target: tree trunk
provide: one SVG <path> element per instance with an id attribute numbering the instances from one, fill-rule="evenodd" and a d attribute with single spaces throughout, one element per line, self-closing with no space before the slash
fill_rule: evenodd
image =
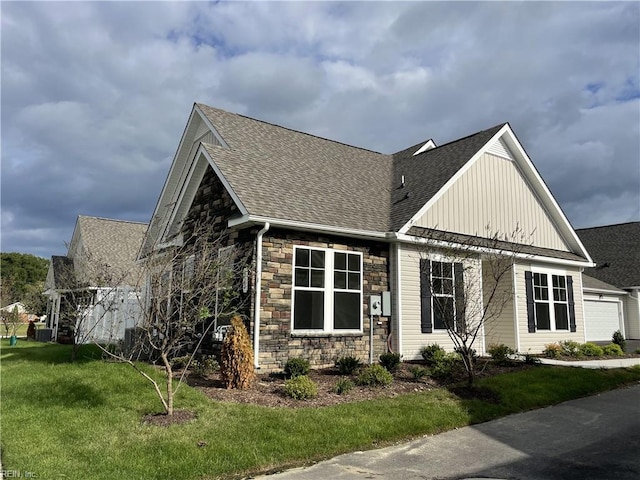
<path id="1" fill-rule="evenodd" d="M 172 416 L 174 412 L 173 404 L 174 396 L 172 380 L 173 380 L 172 369 L 171 364 L 165 352 L 160 355 L 164 364 L 167 379 L 166 377 L 167 387 L 167 400 L 166 405 L 167 415 Z"/>

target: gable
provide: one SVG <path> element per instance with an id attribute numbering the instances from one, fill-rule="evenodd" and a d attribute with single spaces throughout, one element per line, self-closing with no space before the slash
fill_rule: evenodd
<path id="1" fill-rule="evenodd" d="M 497 147 L 489 149 L 458 178 L 416 222 L 416 226 L 478 236 L 509 235 L 520 230 L 524 236 L 521 243 L 557 250 L 566 251 L 570 250 L 566 242 L 556 228 L 545 207 L 541 203 L 515 162 L 506 158 L 509 153 L 498 140 Z M 503 151 L 504 155 L 498 156 L 494 153 Z"/>

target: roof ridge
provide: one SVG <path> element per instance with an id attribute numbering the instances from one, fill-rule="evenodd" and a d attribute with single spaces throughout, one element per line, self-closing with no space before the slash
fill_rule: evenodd
<path id="1" fill-rule="evenodd" d="M 433 148 L 424 151 L 420 155 L 428 152 L 432 152 L 443 147 L 451 145 L 455 143 L 467 140 L 472 137 L 479 135 L 494 129 L 499 129 L 503 127 L 509 123 L 505 122 L 500 124 L 497 124 L 489 128 L 484 129 L 457 139 L 455 139 L 441 145 L 437 145 Z M 434 139 L 432 138 L 424 142 L 425 143 L 429 141 Z M 412 148 L 411 146 L 407 148 Z"/>
<path id="2" fill-rule="evenodd" d="M 78 218 L 83 218 L 99 220 L 105 221 L 109 221 L 123 223 L 127 223 L 143 225 L 148 225 L 148 222 L 144 222 L 129 220 L 114 219 L 110 218 L 94 216 L 86 215 L 78 215 Z"/>
<path id="3" fill-rule="evenodd" d="M 614 227 L 627 225 L 640 224 L 640 221 L 631 221 L 629 222 L 625 222 L 613 224 L 605 225 L 601 225 L 590 227 L 579 228 L 575 229 L 576 233 L 578 231 L 589 230 Z"/>
<path id="4" fill-rule="evenodd" d="M 391 156 L 390 154 L 386 154 L 362 147 L 352 145 L 317 135 L 287 127 L 263 120 L 251 117 L 250 116 L 232 112 L 219 108 L 196 102 L 196 105 L 206 107 L 213 110 L 217 110 L 228 114 L 240 117 L 250 120 L 281 129 L 315 138 L 336 144 L 360 150 L 376 154 L 387 157 Z"/>

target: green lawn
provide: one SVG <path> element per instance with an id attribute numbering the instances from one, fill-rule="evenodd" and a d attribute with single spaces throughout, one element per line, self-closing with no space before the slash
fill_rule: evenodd
<path id="1" fill-rule="evenodd" d="M 8 347 L 8 340 L 1 340 L 1 437 L 3 469 L 34 472 L 38 478 L 129 479 L 206 479 L 235 477 L 243 473 L 262 471 L 314 461 L 348 451 L 373 448 L 399 440 L 442 431 L 519 411 L 564 401 L 640 380 L 640 368 L 603 371 L 573 368 L 541 367 L 483 380 L 482 384 L 499 392 L 503 401 L 499 406 L 475 400 L 463 401 L 444 390 L 401 396 L 395 398 L 320 408 L 284 409 L 214 402 L 192 388 L 182 387 L 177 402 L 177 408 L 186 408 L 197 412 L 197 419 L 187 424 L 165 428 L 141 424 L 144 413 L 162 410 L 147 382 L 130 367 L 89 358 L 91 350 L 86 350 L 80 362 L 69 364 L 69 346 L 19 342 L 17 347 Z"/>

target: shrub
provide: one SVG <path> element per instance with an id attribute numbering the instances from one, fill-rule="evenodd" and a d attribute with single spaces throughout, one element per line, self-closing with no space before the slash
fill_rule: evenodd
<path id="1" fill-rule="evenodd" d="M 242 389 L 249 388 L 255 379 L 254 361 L 252 345 L 247 331 L 244 324 L 239 316 L 234 316 L 231 322 L 231 326 L 223 342 L 220 357 L 221 377 L 227 389 L 234 388 Z"/>
<path id="2" fill-rule="evenodd" d="M 463 364 L 458 354 L 450 353 L 445 355 L 431 366 L 431 376 L 438 380 L 449 380 L 457 377 L 463 372 Z"/>
<path id="3" fill-rule="evenodd" d="M 626 351 L 626 341 L 620 330 L 618 330 L 613 334 L 612 339 L 612 343 L 619 345 L 623 353 Z"/>
<path id="4" fill-rule="evenodd" d="M 171 365 L 173 369 L 179 369 L 184 368 L 187 364 L 190 358 L 189 354 L 184 356 L 176 357 L 174 357 L 171 361 Z"/>
<path id="5" fill-rule="evenodd" d="M 624 355 L 624 353 L 622 349 L 618 344 L 615 343 L 611 343 L 603 347 L 603 352 L 605 356 L 620 356 Z"/>
<path id="6" fill-rule="evenodd" d="M 640 348 L 639 348 L 635 350 L 634 353 L 640 355 Z"/>
<path id="7" fill-rule="evenodd" d="M 523 360 L 526 365 L 533 365 L 540 364 L 541 362 L 539 358 L 529 352 L 522 354 Z"/>
<path id="8" fill-rule="evenodd" d="M 299 375 L 285 381 L 284 392 L 288 397 L 298 400 L 304 400 L 313 398 L 317 396 L 318 390 L 317 384 L 306 375 Z"/>
<path id="9" fill-rule="evenodd" d="M 390 372 L 394 372 L 398 367 L 401 362 L 401 358 L 400 354 L 396 353 L 388 352 L 380 355 L 380 363 L 386 370 Z"/>
<path id="10" fill-rule="evenodd" d="M 562 354 L 572 357 L 579 357 L 580 353 L 580 344 L 572 340 L 561 341 Z"/>
<path id="11" fill-rule="evenodd" d="M 429 370 L 426 368 L 419 366 L 413 366 L 409 368 L 409 370 L 412 374 L 414 379 L 418 380 L 425 376 L 429 374 Z"/>
<path id="12" fill-rule="evenodd" d="M 580 349 L 580 354 L 589 357 L 598 357 L 603 355 L 603 348 L 591 342 L 588 342 L 580 345 L 579 351 Z"/>
<path id="13" fill-rule="evenodd" d="M 308 360 L 301 358 L 291 358 L 286 362 L 284 369 L 285 375 L 291 378 L 307 375 L 310 370 L 310 364 Z"/>
<path id="14" fill-rule="evenodd" d="M 361 365 L 361 363 L 359 359 L 353 356 L 343 356 L 336 361 L 336 366 L 338 370 L 341 375 L 350 375 L 354 373 Z"/>
<path id="15" fill-rule="evenodd" d="M 339 395 L 345 394 L 352 390 L 354 383 L 348 378 L 343 377 L 338 380 L 333 388 L 333 392 Z"/>
<path id="16" fill-rule="evenodd" d="M 499 365 L 507 365 L 511 363 L 509 356 L 514 354 L 515 352 L 513 349 L 506 345 L 502 344 L 494 344 L 489 346 L 488 351 L 493 361 Z"/>
<path id="17" fill-rule="evenodd" d="M 370 365 L 363 370 L 358 376 L 356 382 L 358 385 L 365 386 L 387 386 L 391 384 L 393 380 L 392 374 L 380 365 Z"/>
<path id="18" fill-rule="evenodd" d="M 213 373 L 219 369 L 219 365 L 217 361 L 214 356 L 210 355 L 204 355 L 199 358 L 194 359 L 191 363 L 189 368 L 192 374 L 201 377 L 205 377 Z"/>
<path id="19" fill-rule="evenodd" d="M 442 359 L 446 356 L 445 350 L 436 343 L 430 344 L 424 347 L 420 350 L 420 354 L 428 365 L 432 365 Z"/>
<path id="20" fill-rule="evenodd" d="M 556 359 L 561 357 L 563 350 L 563 349 L 560 344 L 556 343 L 550 343 L 552 344 L 547 344 L 542 352 L 545 357 L 553 359 Z"/>

